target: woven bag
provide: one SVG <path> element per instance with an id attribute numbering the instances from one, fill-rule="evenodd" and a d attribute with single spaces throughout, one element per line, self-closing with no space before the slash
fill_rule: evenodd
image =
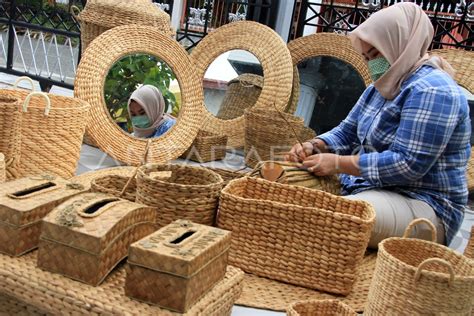
<path id="1" fill-rule="evenodd" d="M 287 151 L 288 152 L 294 144 L 298 143 L 299 140 L 304 141 L 315 137 L 314 131 L 309 128 L 304 126 L 304 121 L 300 118 L 287 113 L 283 113 L 271 108 L 252 108 L 245 111 L 245 161 L 246 165 L 253 168 L 260 161 L 277 160 L 281 160 Z M 295 131 L 298 137 L 291 131 Z"/>
<path id="2" fill-rule="evenodd" d="M 264 179 L 275 182 L 292 185 L 301 186 L 309 188 L 321 190 L 336 195 L 340 195 L 340 182 L 336 175 L 322 177 L 316 176 L 312 173 L 300 168 L 300 164 L 289 162 L 263 161 L 257 164 L 257 165 L 250 175 L 250 176 Z"/>
<path id="3" fill-rule="evenodd" d="M 196 138 L 189 149 L 180 157 L 202 163 L 207 162 L 221 160 L 225 158 L 226 154 L 227 136 L 223 135 L 216 135 L 212 133 L 200 130 Z"/>
<path id="4" fill-rule="evenodd" d="M 113 174 L 109 175 L 105 175 L 100 177 L 94 178 L 91 182 L 91 192 L 98 192 L 122 198 L 130 201 L 135 202 L 136 198 L 136 179 L 133 177 L 123 194 L 121 194 L 126 185 L 130 178 L 129 177 Z"/>
<path id="5" fill-rule="evenodd" d="M 379 244 L 378 256 L 375 270 L 368 296 L 368 304 L 363 315 L 418 315 L 422 314 L 433 315 L 471 315 L 474 295 L 474 262 L 468 258 L 442 245 L 436 243 L 436 227 L 428 220 L 420 218 L 409 224 L 402 238 L 396 237 L 386 239 Z M 426 223 L 432 230 L 432 242 L 418 239 L 407 238 L 410 234 L 413 227 L 420 223 Z"/>
<path id="6" fill-rule="evenodd" d="M 332 299 L 326 300 L 313 300 L 297 302 L 290 305 L 290 306 L 287 310 L 287 316 L 312 316 L 316 315 L 321 316 L 354 316 L 358 314 L 347 305 L 342 302 L 338 300 Z"/>
<path id="7" fill-rule="evenodd" d="M 90 105 L 86 102 L 76 98 L 66 97 L 50 94 L 13 89 L 13 90 L 2 90 L 2 95 L 21 99 L 23 106 L 21 117 L 21 157 L 16 177 L 23 177 L 42 174 L 46 173 L 68 179 L 74 176 L 80 154 L 81 146 Z M 31 79 L 24 77 L 20 77 L 15 84 L 15 88 L 21 80 L 28 80 L 33 85 Z"/>
<path id="8" fill-rule="evenodd" d="M 3 153 L 0 153 L 0 183 L 2 183 L 6 181 L 5 162 L 5 157 Z"/>
<path id="9" fill-rule="evenodd" d="M 98 36 L 104 32 L 114 27 L 123 25 L 136 24 L 149 26 L 161 30 L 173 38 L 175 34 L 170 25 L 170 19 L 169 15 L 160 9 L 150 1 L 146 0 L 89 0 L 82 12 L 78 13 L 79 9 L 76 7 L 72 7 L 72 13 L 80 23 L 81 29 L 81 33 L 82 51 L 84 52 L 88 45 Z"/>
<path id="10" fill-rule="evenodd" d="M 256 275 L 293 284 L 338 294 L 349 294 L 355 279 L 357 267 L 364 255 L 375 220 L 375 212 L 371 205 L 362 201 L 353 201 L 318 190 L 286 185 L 250 177 L 232 180 L 222 191 L 219 204 L 218 227 L 232 231 L 232 236 L 229 263 Z"/>
<path id="11" fill-rule="evenodd" d="M 255 74 L 245 73 L 228 82 L 228 88 L 226 92 L 220 108 L 216 116 L 221 119 L 226 120 L 234 119 L 244 115 L 245 108 L 246 109 L 253 106 L 259 98 L 263 85 L 264 81 L 263 77 Z"/>
<path id="12" fill-rule="evenodd" d="M 3 162 L 5 171 L 6 168 L 6 179 L 12 179 L 18 177 L 18 171 L 21 152 L 21 102 L 19 98 L 11 95 L 9 90 L 0 89 L 0 152 L 4 153 L 4 158 Z"/>
<path id="13" fill-rule="evenodd" d="M 217 174 L 205 168 L 181 165 L 161 164 L 149 164 L 139 168 L 137 179 L 137 193 L 136 202 L 150 206 L 155 207 L 159 210 L 158 221 L 159 227 L 163 227 L 178 219 L 186 219 L 199 224 L 209 225 L 213 225 L 218 202 L 219 195 L 223 185 L 223 179 Z"/>

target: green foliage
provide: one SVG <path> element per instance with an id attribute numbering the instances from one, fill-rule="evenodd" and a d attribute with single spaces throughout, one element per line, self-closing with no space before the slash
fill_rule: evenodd
<path id="1" fill-rule="evenodd" d="M 115 63 L 108 73 L 105 82 L 105 101 L 109 110 L 111 117 L 118 123 L 126 124 L 128 130 L 131 131 L 131 123 L 127 109 L 128 100 L 131 94 L 142 84 L 147 84 L 156 86 L 161 92 L 166 102 L 165 113 L 170 110 L 175 114 L 179 109 L 179 105 L 173 93 L 169 91 L 171 82 L 176 78 L 173 72 L 165 62 L 156 57 L 144 54 L 136 54 L 127 56 Z"/>

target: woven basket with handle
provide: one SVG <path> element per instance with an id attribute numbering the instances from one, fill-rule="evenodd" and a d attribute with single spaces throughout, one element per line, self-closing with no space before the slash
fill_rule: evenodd
<path id="1" fill-rule="evenodd" d="M 245 161 L 247 166 L 254 167 L 259 161 L 276 160 L 281 160 L 287 151 L 288 152 L 294 144 L 298 143 L 299 140 L 304 141 L 314 138 L 315 134 L 312 129 L 305 127 L 302 119 L 291 114 L 279 112 L 272 108 L 250 108 L 245 113 Z M 297 135 L 292 132 L 295 131 Z"/>
<path id="2" fill-rule="evenodd" d="M 223 185 L 223 179 L 217 174 L 205 168 L 181 165 L 163 164 L 149 164 L 139 168 L 137 179 L 137 195 L 136 202 L 150 206 L 155 207 L 159 210 L 158 223 L 160 228 L 178 219 L 186 219 L 199 224 L 210 225 L 214 223 L 215 214 L 217 210 L 218 198 Z"/>
<path id="3" fill-rule="evenodd" d="M 316 315 L 323 316 L 331 316 L 335 315 L 340 316 L 354 316 L 358 314 L 355 311 L 341 301 L 333 299 L 326 300 L 313 300 L 297 302 L 290 305 L 290 306 L 287 310 L 287 316 L 312 316 Z"/>
<path id="4" fill-rule="evenodd" d="M 420 218 L 412 222 L 407 228 L 403 237 L 394 237 L 386 239 L 379 244 L 378 256 L 374 275 L 369 292 L 368 303 L 363 315 L 418 315 L 422 314 L 431 315 L 469 315 L 472 311 L 472 304 L 474 296 L 474 262 L 468 258 L 446 247 L 436 243 L 436 227 L 428 220 Z M 417 239 L 408 238 L 414 226 L 420 223 L 426 224 L 431 228 L 433 242 Z"/>
<path id="5" fill-rule="evenodd" d="M 17 177 L 21 152 L 21 100 L 17 97 L 11 95 L 9 90 L 0 89 L 0 94 L 0 150 L 4 155 L 3 165 L 4 171 L 6 167 L 6 179 L 13 179 Z"/>
<path id="6" fill-rule="evenodd" d="M 222 190 L 219 206 L 218 227 L 232 231 L 232 236 L 229 263 L 237 266 L 250 273 L 260 276 L 293 284 L 334 293 L 347 295 L 351 291 L 356 275 L 356 268 L 363 258 L 375 220 L 375 212 L 371 205 L 362 201 L 353 201 L 325 192 L 301 187 L 285 185 L 251 177 L 246 177 L 232 181 Z"/>

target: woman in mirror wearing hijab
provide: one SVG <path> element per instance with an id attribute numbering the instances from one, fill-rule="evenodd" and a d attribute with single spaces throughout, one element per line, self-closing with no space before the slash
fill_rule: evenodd
<path id="1" fill-rule="evenodd" d="M 141 138 L 149 138 L 158 137 L 166 133 L 177 121 L 171 116 L 165 113 L 165 101 L 159 89 L 151 85 L 142 85 L 131 94 L 128 103 L 128 112 L 132 122 L 133 130 L 133 136 Z"/>
<path id="2" fill-rule="evenodd" d="M 466 168 L 470 153 L 470 141 L 471 127 L 467 99 L 452 77 L 454 72 L 451 66 L 441 58 L 427 55 L 427 51 L 433 37 L 433 27 L 428 17 L 419 6 L 413 3 L 405 2 L 382 9 L 374 14 L 349 35 L 352 45 L 365 59 L 374 82 L 367 88 L 346 118 L 334 129 L 300 145 L 295 145 L 288 156 L 288 160 L 299 162 L 317 176 L 340 174 L 342 192 L 347 198 L 364 200 L 372 204 L 376 212 L 376 222 L 369 246 L 375 249 L 381 240 L 394 236 L 401 236 L 409 223 L 415 218 L 428 218 L 438 230 L 438 242 L 449 244 L 462 222 L 468 195 L 466 180 Z M 430 239 L 430 229 L 424 224 L 417 226 L 414 233 L 418 238 Z"/>

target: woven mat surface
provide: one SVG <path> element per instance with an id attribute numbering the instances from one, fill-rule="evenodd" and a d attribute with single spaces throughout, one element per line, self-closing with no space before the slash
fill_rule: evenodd
<path id="1" fill-rule="evenodd" d="M 284 311 L 292 302 L 304 300 L 336 298 L 341 300 L 358 312 L 362 312 L 366 303 L 371 280 L 374 272 L 377 253 L 371 253 L 366 255 L 358 269 L 357 278 L 354 284 L 352 292 L 346 297 L 334 295 L 288 284 L 260 277 L 250 274 L 245 274 L 243 292 L 236 304 L 245 306 L 278 311 Z"/>
<path id="2" fill-rule="evenodd" d="M 47 315 L 46 313 L 41 311 L 35 307 L 18 300 L 10 296 L 0 294 L 0 316 L 9 316 L 13 315 L 18 316 L 32 316 Z"/>
<path id="3" fill-rule="evenodd" d="M 36 251 L 15 259 L 5 255 L 0 255 L 0 294 L 9 296 L 23 302 L 27 302 L 40 310 L 55 313 L 64 313 L 87 314 L 96 313 L 110 315 L 128 315 L 132 314 L 147 315 L 178 315 L 151 305 L 133 300 L 124 295 L 125 267 L 123 263 L 113 271 L 100 286 L 94 287 L 69 279 L 60 275 L 47 272 L 36 267 Z M 234 303 L 241 293 L 244 272 L 234 267 L 228 266 L 225 278 L 221 281 L 197 303 L 190 309 L 186 315 L 224 315 L 229 313 Z"/>

